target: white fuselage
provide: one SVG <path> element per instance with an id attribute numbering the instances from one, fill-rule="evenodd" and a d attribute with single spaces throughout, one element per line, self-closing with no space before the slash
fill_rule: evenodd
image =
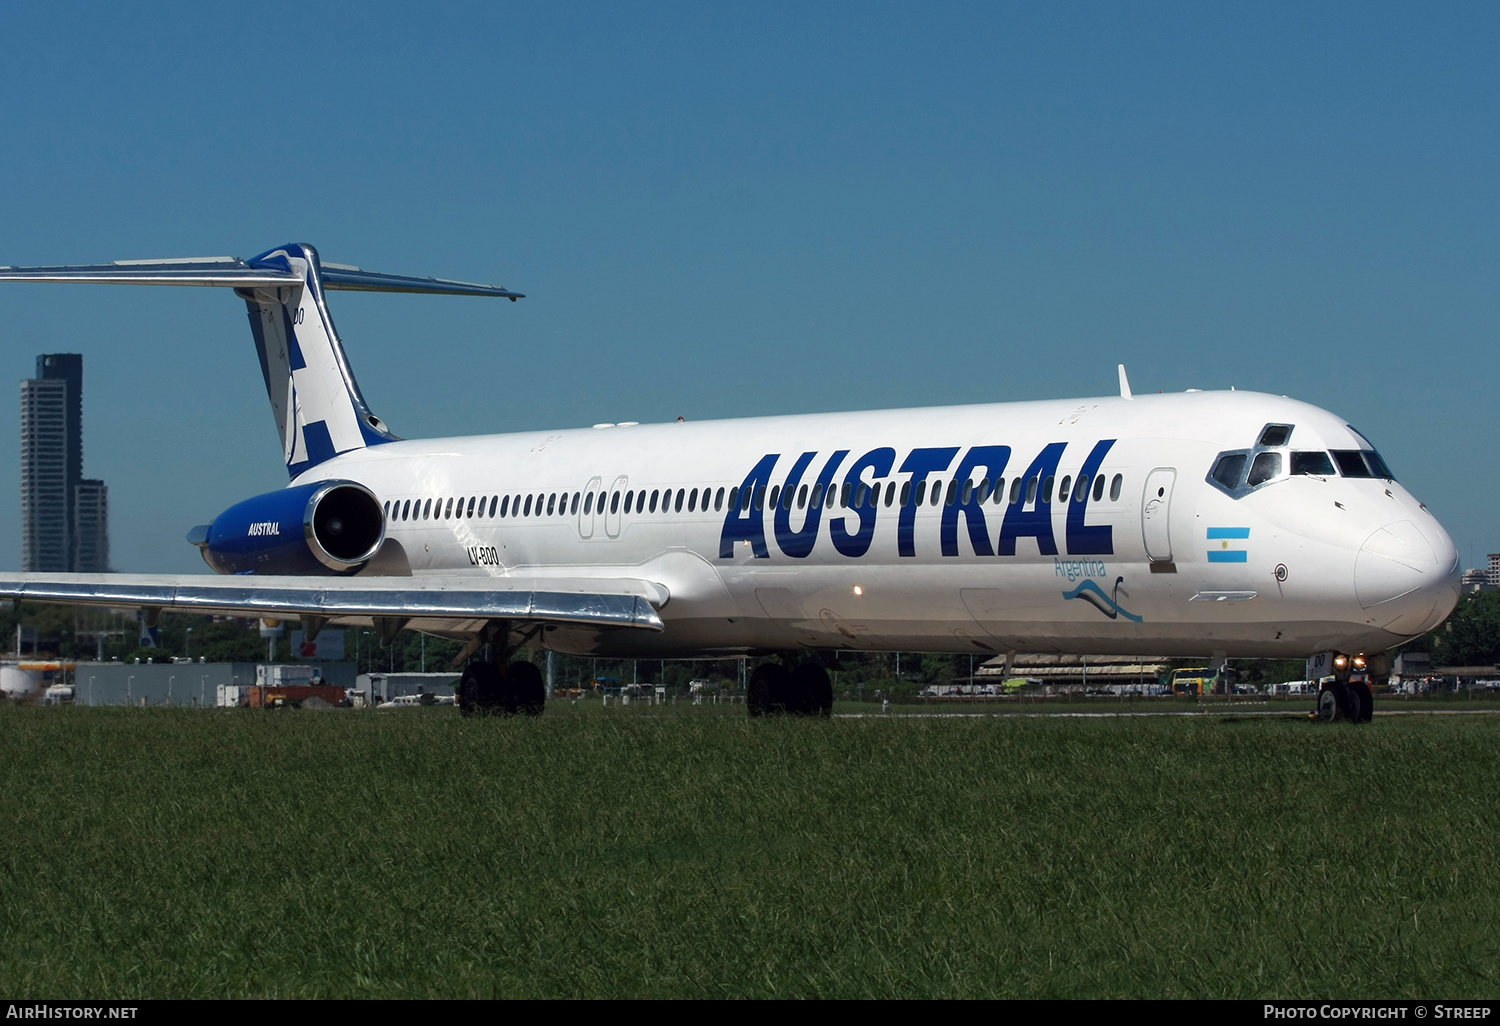
<path id="1" fill-rule="evenodd" d="M 1382 477 L 1306 472 L 1313 455 L 1370 449 L 1340 417 L 1296 400 L 1246 392 L 1195 393 L 626 426 L 378 444 L 325 461 L 295 481 L 352 480 L 367 486 L 387 505 L 387 549 L 370 572 L 646 580 L 662 587 L 664 632 L 557 628 L 544 636 L 547 647 L 585 655 L 684 656 L 811 648 L 989 653 L 1009 651 L 1302 657 L 1325 649 L 1378 652 L 1437 625 L 1457 602 L 1459 569 L 1454 545 L 1437 520 L 1397 482 Z M 1279 471 L 1254 487 L 1223 488 L 1208 480 L 1220 453 L 1280 452 Z M 1292 428 L 1280 446 L 1268 424 Z M 735 492 L 748 495 L 745 509 L 731 509 Z"/>

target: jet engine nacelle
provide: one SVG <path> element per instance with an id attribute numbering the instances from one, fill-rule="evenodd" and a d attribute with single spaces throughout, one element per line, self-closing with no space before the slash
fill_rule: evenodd
<path id="1" fill-rule="evenodd" d="M 347 574 L 356 572 L 378 552 L 384 539 L 385 518 L 379 501 L 369 489 L 357 483 L 345 481 L 320 481 L 254 497 L 229 508 L 207 526 L 195 528 L 188 539 L 199 547 L 207 564 L 220 574 Z"/>

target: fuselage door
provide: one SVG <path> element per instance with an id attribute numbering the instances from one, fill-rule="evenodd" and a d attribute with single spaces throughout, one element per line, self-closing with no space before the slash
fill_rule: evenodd
<path id="1" fill-rule="evenodd" d="M 626 488 L 628 484 L 628 477 L 622 475 L 615 480 L 605 499 L 607 505 L 605 513 L 605 531 L 609 538 L 617 538 L 620 532 L 622 515 L 620 506 L 624 499 Z"/>
<path id="2" fill-rule="evenodd" d="M 595 518 L 598 514 L 595 504 L 598 500 L 599 491 L 602 480 L 598 475 L 590 479 L 583 492 L 583 498 L 580 503 L 578 526 L 581 538 L 587 539 L 593 536 L 595 528 Z"/>
<path id="3" fill-rule="evenodd" d="M 1172 564 L 1173 560 L 1169 527 L 1169 511 L 1176 469 L 1168 468 L 1158 468 L 1151 471 L 1146 480 L 1143 493 L 1142 524 L 1144 541 L 1149 561 L 1154 564 Z"/>

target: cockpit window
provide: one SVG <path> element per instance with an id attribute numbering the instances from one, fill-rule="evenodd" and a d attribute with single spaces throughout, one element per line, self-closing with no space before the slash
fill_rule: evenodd
<path id="1" fill-rule="evenodd" d="M 1335 470 L 1332 461 L 1326 452 L 1292 452 L 1290 462 L 1290 473 L 1294 476 L 1301 475 L 1324 476 L 1335 476 Z"/>
<path id="2" fill-rule="evenodd" d="M 1256 455 L 1246 481 L 1247 487 L 1253 488 L 1272 480 L 1280 475 L 1283 463 L 1281 452 L 1261 452 Z"/>
<path id="3" fill-rule="evenodd" d="M 1378 453 L 1372 449 L 1361 452 L 1366 462 L 1374 476 L 1394 481 L 1394 476 Z"/>
<path id="4" fill-rule="evenodd" d="M 1248 460 L 1248 454 L 1241 452 L 1222 455 L 1215 465 L 1211 473 L 1211 478 L 1227 490 L 1234 490 L 1239 486 L 1243 478 L 1246 464 Z"/>
<path id="5" fill-rule="evenodd" d="M 1293 429 L 1292 425 L 1277 425 L 1273 424 L 1265 426 L 1259 440 L 1258 446 L 1268 448 L 1286 446 Z"/>
<path id="6" fill-rule="evenodd" d="M 1349 478 L 1368 478 L 1374 476 L 1366 463 L 1362 452 L 1358 450 L 1334 450 L 1333 456 L 1337 463 L 1342 476 Z"/>

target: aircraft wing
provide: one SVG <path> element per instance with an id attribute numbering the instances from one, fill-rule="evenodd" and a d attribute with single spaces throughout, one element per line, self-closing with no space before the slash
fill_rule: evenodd
<path id="1" fill-rule="evenodd" d="M 56 603 L 284 619 L 315 618 L 328 623 L 363 624 L 400 621 L 417 630 L 471 632 L 489 621 L 664 630 L 656 607 L 665 604 L 668 594 L 664 586 L 644 580 L 620 579 L 427 576 L 417 577 L 349 577 L 92 574 L 0 574 L 0 598 Z"/>

